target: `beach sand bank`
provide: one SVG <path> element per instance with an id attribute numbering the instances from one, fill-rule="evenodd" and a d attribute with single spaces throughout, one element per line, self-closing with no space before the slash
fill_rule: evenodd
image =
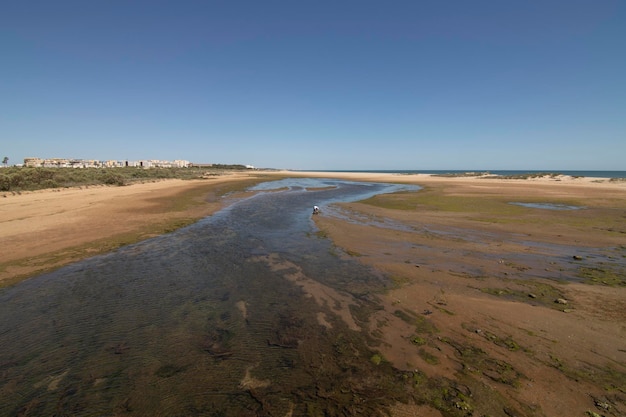
<path id="1" fill-rule="evenodd" d="M 425 187 L 420 192 L 377 196 L 364 202 L 336 204 L 329 216 L 316 216 L 316 224 L 345 254 L 384 272 L 398 284 L 395 289 L 381 296 L 384 306 L 370 322 L 370 331 L 384 339 L 378 349 L 395 367 L 447 381 L 443 388 L 458 406 L 482 415 L 548 416 L 563 415 L 624 415 L 626 411 L 626 235 L 626 183 L 603 179 L 552 177 L 518 180 L 408 176 L 381 177 L 357 173 L 346 178 L 414 183 Z M 398 408 L 395 415 L 446 415 L 430 405 Z M 518 206 L 510 203 L 532 203 L 553 209 Z"/>
<path id="2" fill-rule="evenodd" d="M 222 196 L 236 190 L 240 191 L 264 178 L 263 174 L 233 173 L 197 180 L 166 180 L 133 184 L 126 186 L 96 186 L 43 190 L 31 192 L 11 193 L 0 193 L 0 286 L 8 285 L 37 274 L 92 256 L 111 251 L 119 247 L 175 230 L 209 215 L 222 208 L 229 201 Z"/>
<path id="3" fill-rule="evenodd" d="M 227 175 L 206 180 L 182 181 L 172 180 L 121 187 L 95 187 L 0 195 L 0 278 L 5 284 L 180 227 L 215 212 L 229 202 L 221 196 L 250 182 L 290 176 L 319 177 L 416 184 L 424 188 L 419 192 L 377 196 L 367 201 L 327 207 L 314 219 L 321 232 L 335 243 L 341 256 L 360 261 L 387 274 L 396 284 L 394 289 L 379 295 L 382 308 L 371 316 L 369 332 L 381 341 L 375 348 L 398 369 L 413 371 L 418 385 L 423 377 L 445 382 L 438 395 L 449 397 L 444 404 L 455 404 L 456 410 L 437 410 L 438 398 L 431 398 L 422 405 L 398 406 L 394 411 L 396 416 L 490 415 L 495 416 L 543 416 L 626 415 L 626 290 L 623 265 L 626 249 L 626 182 L 586 178 L 552 177 L 510 180 L 469 177 L 451 178 L 422 175 L 278 171 Z M 551 210 L 511 205 L 512 202 L 578 206 L 580 210 Z"/>

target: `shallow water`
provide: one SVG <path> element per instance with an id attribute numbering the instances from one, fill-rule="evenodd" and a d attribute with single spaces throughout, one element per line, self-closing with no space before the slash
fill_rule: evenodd
<path id="1" fill-rule="evenodd" d="M 99 256 L 29 280 L 0 292 L 0 415 L 131 415 L 160 416 L 220 415 L 224 416 L 310 414 L 323 410 L 330 415 L 374 415 L 404 391 L 396 387 L 392 369 L 373 365 L 369 358 L 372 354 L 362 333 L 341 319 L 337 305 L 321 305 L 290 278 L 297 274 L 351 298 L 356 317 L 375 304 L 375 293 L 389 284 L 387 280 L 359 263 L 343 260 L 333 253 L 331 241 L 317 237 L 310 213 L 314 203 L 323 209 L 332 202 L 360 200 L 375 194 L 400 190 L 408 186 L 311 179 L 277 181 L 257 187 L 260 193 L 180 231 L 131 246 L 105 256 Z"/>
<path id="2" fill-rule="evenodd" d="M 563 240 L 556 242 L 534 241 L 532 236 L 519 233 L 513 233 L 420 223 L 418 216 L 414 221 L 402 221 L 368 215 L 354 211 L 336 205 L 326 209 L 325 214 L 350 223 L 364 225 L 376 229 L 395 230 L 415 235 L 417 239 L 407 238 L 405 243 L 395 242 L 398 246 L 414 249 L 411 262 L 437 270 L 443 270 L 470 276 L 487 276 L 493 273 L 493 265 L 497 263 L 508 265 L 512 270 L 505 273 L 507 278 L 521 278 L 526 280 L 535 278 L 566 282 L 589 282 L 589 272 L 601 275 L 623 277 L 626 269 L 626 260 L 623 247 L 586 247 L 576 243 Z M 440 243 L 417 244 L 413 242 L 425 237 L 437 239 Z M 499 248 L 505 243 L 509 249 Z M 446 241 L 450 242 L 450 246 L 445 246 Z M 499 249 L 493 251 L 490 246 Z"/>
<path id="3" fill-rule="evenodd" d="M 516 205 L 524 207 L 531 208 L 550 210 L 575 210 L 582 209 L 585 207 L 578 206 L 561 204 L 547 203 L 534 203 L 516 202 L 512 202 L 508 204 Z"/>

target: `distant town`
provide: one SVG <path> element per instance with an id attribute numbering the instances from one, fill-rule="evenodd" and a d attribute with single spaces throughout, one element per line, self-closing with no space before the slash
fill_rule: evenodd
<path id="1" fill-rule="evenodd" d="M 23 164 L 17 164 L 15 166 L 53 168 L 111 168 L 126 167 L 149 168 L 174 168 L 197 167 L 209 167 L 214 165 L 209 163 L 201 164 L 195 163 L 185 160 L 176 160 L 172 161 L 147 159 L 143 160 L 108 160 L 104 161 L 100 160 L 84 159 L 54 158 L 46 158 L 30 157 L 24 159 Z M 254 169 L 253 165 L 243 165 L 245 168 Z M 8 159 L 6 157 L 2 164 L 7 165 Z"/>

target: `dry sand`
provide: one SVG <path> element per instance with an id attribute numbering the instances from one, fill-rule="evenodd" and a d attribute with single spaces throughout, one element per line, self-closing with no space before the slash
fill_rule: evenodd
<path id="1" fill-rule="evenodd" d="M 167 232 L 209 215 L 221 208 L 227 201 L 220 198 L 221 190 L 232 184 L 253 180 L 261 176 L 244 173 L 233 173 L 201 180 L 168 180 L 140 183 L 127 186 L 95 186 L 0 194 L 0 286 L 13 283 L 33 275 L 91 256 Z"/>
<path id="2" fill-rule="evenodd" d="M 426 187 L 419 193 L 433 198 L 426 200 L 415 199 L 415 193 L 394 197 L 403 209 L 390 209 L 384 197 L 373 204 L 352 203 L 339 205 L 350 216 L 375 220 L 390 219 L 408 228 L 397 230 L 337 219 L 322 212 L 315 222 L 345 254 L 389 274 L 397 283 L 396 288 L 380 296 L 384 306 L 371 321 L 371 332 L 384 341 L 377 348 L 395 367 L 453 381 L 459 409 L 470 407 L 475 415 L 543 416 L 626 415 L 626 286 L 558 282 L 524 275 L 539 268 L 558 268 L 546 254 L 546 265 L 524 265 L 522 261 L 507 259 L 514 252 L 537 251 L 511 241 L 511 236 L 525 236 L 529 242 L 566 243 L 575 248 L 620 248 L 615 257 L 626 257 L 626 182 L 566 177 L 517 180 L 442 177 L 391 174 L 274 172 L 263 176 L 308 176 L 416 184 Z M 248 173 L 200 181 L 165 181 L 121 187 L 96 187 L 0 195 L 0 282 L 12 283 L 39 272 L 141 239 L 211 214 L 227 203 L 218 197 L 220 185 L 255 178 Z M 561 211 L 530 209 L 498 212 L 506 200 L 528 202 L 564 202 L 585 205 L 585 210 Z M 398 406 L 395 416 L 442 416 L 441 412 L 427 405 Z M 493 213 L 478 212 L 483 208 L 501 207 Z M 469 241 L 462 234 L 464 230 L 469 235 L 483 238 Z M 557 298 L 567 299 L 567 304 L 554 303 Z M 182 207 L 172 202 L 186 200 Z"/>

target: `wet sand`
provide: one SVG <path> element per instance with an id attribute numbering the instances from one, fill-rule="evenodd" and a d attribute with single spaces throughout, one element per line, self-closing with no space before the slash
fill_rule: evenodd
<path id="1" fill-rule="evenodd" d="M 453 381 L 457 410 L 436 410 L 434 400 L 424 405 L 398 406 L 394 413 L 399 416 L 463 415 L 473 410 L 474 415 L 584 415 L 591 411 L 605 416 L 626 414 L 626 292 L 623 267 L 608 260 L 626 257 L 626 183 L 584 178 L 548 178 L 521 180 L 435 177 L 424 175 L 277 172 L 260 174 L 264 179 L 288 175 L 342 178 L 353 180 L 412 183 L 424 187 L 418 199 L 414 193 L 377 197 L 366 203 L 339 204 L 346 218 L 332 217 L 325 212 L 315 217 L 318 227 L 348 256 L 384 272 L 396 282 L 396 288 L 380 295 L 383 306 L 370 320 L 370 332 L 384 342 L 375 348 L 398 369 L 413 370 L 419 375 Z M 218 197 L 224 184 L 255 180 L 254 173 L 221 177 L 203 181 L 166 181 L 121 187 L 100 187 L 0 196 L 0 280 L 10 283 L 42 271 L 157 234 L 211 214 L 228 202 Z M 585 210 L 561 211 L 513 207 L 507 202 L 536 202 L 580 205 Z M 576 255 L 597 248 L 606 248 L 606 261 L 602 272 L 584 256 Z M 558 255 L 546 251 L 542 245 L 560 244 L 574 252 Z M 387 218 L 406 228 L 382 228 L 367 223 Z M 580 271 L 593 272 L 598 285 L 581 282 Z M 517 258 L 531 251 L 535 256 Z M 532 248 L 520 242 L 534 242 Z"/>
<path id="2" fill-rule="evenodd" d="M 370 323 L 372 332 L 381 335 L 386 342 L 378 348 L 398 369 L 416 369 L 430 377 L 454 380 L 467 398 L 467 407 L 488 415 L 625 415 L 626 411 L 626 267 L 626 184 L 588 179 L 495 180 L 471 178 L 425 178 L 414 181 L 425 187 L 423 199 L 413 195 L 379 196 L 364 203 L 339 204 L 346 219 L 322 215 L 315 218 L 319 227 L 348 255 L 385 272 L 397 282 L 397 288 L 382 296 L 384 307 Z M 508 202 L 535 202 L 579 205 L 583 210 L 514 209 Z M 430 406 L 397 408 L 397 415 L 444 415 Z M 366 224 L 383 221 L 395 220 L 395 227 L 377 227 Z M 585 252 L 592 249 L 606 248 L 588 260 Z M 411 176 L 393 179 L 414 182 Z M 590 278 L 589 270 L 599 274 Z"/>

